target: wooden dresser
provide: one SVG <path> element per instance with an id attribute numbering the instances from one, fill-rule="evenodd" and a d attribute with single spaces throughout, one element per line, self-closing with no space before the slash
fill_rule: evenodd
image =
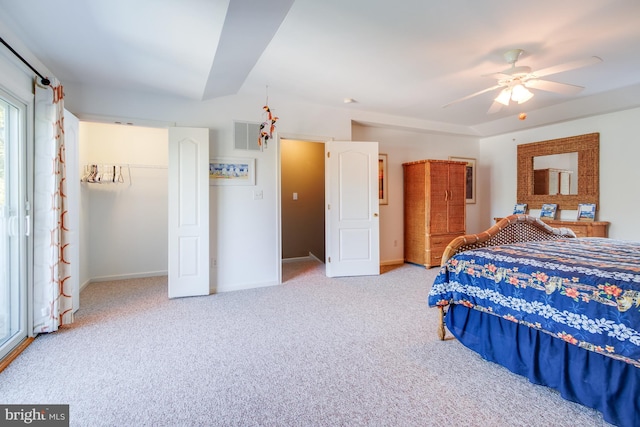
<path id="1" fill-rule="evenodd" d="M 465 191 L 466 179 L 466 163 L 441 160 L 422 160 L 403 164 L 404 174 L 404 258 L 406 262 L 423 265 L 428 268 L 440 265 L 443 252 L 450 241 L 459 236 L 465 234 L 466 228 L 466 195 Z"/>
<path id="2" fill-rule="evenodd" d="M 571 229 L 575 233 L 577 237 L 601 237 L 608 238 L 608 230 L 609 222 L 601 221 L 575 221 L 555 220 L 543 219 L 541 220 L 553 228 L 560 228 L 562 227 Z M 493 218 L 496 222 L 503 218 Z"/>

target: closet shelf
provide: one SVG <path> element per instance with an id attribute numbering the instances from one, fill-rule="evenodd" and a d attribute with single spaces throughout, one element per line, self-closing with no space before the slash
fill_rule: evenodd
<path id="1" fill-rule="evenodd" d="M 129 185 L 131 185 L 131 168 L 146 169 L 167 169 L 167 165 L 123 164 L 88 164 L 84 166 L 84 172 L 81 178 L 81 182 L 92 184 L 121 184 L 126 182 L 125 175 L 128 177 Z M 126 174 L 124 173 L 123 169 L 126 169 Z"/>
<path id="2" fill-rule="evenodd" d="M 81 182 L 100 184 L 105 184 L 109 183 L 116 184 L 125 182 L 122 173 L 122 165 L 91 164 L 91 165 L 84 165 L 84 172 L 81 178 Z"/>

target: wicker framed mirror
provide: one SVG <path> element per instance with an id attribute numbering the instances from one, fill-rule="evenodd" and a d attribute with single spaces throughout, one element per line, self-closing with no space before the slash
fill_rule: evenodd
<path id="1" fill-rule="evenodd" d="M 554 203 L 558 205 L 558 209 L 576 210 L 579 203 L 595 203 L 597 208 L 599 201 L 599 132 L 582 135 L 518 145 L 517 150 L 517 203 L 526 203 L 530 209 L 540 209 L 544 203 Z M 548 156 L 566 153 L 577 153 L 578 157 L 577 168 L 577 194 L 538 194 L 534 189 L 534 158 L 542 156 Z"/>

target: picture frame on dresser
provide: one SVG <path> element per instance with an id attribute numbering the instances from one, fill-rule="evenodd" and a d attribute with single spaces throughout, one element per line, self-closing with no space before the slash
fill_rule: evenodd
<path id="1" fill-rule="evenodd" d="M 526 214 L 527 212 L 527 204 L 525 203 L 517 203 L 519 204 L 515 204 L 513 212 L 513 214 Z"/>
<path id="2" fill-rule="evenodd" d="M 540 211 L 540 219 L 545 219 L 554 220 L 556 217 L 557 208 L 557 204 L 556 204 L 547 203 L 542 205 L 542 207 Z"/>
<path id="3" fill-rule="evenodd" d="M 594 221 L 595 219 L 596 205 L 591 203 L 578 204 L 577 221 Z"/>
<path id="4" fill-rule="evenodd" d="M 449 160 L 454 161 L 466 162 L 466 204 L 476 204 L 476 158 L 457 157 L 449 156 Z"/>

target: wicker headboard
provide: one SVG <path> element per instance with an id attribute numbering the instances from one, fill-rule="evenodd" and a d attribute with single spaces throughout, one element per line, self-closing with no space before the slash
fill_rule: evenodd
<path id="1" fill-rule="evenodd" d="M 532 241 L 549 240 L 563 238 L 575 238 L 576 236 L 572 230 L 565 228 L 553 228 L 543 222 L 538 218 L 527 215 L 512 215 L 502 219 L 489 229 L 481 233 L 477 234 L 460 236 L 450 242 L 443 253 L 441 265 L 444 265 L 448 259 L 457 253 L 478 248 L 527 241 Z"/>

